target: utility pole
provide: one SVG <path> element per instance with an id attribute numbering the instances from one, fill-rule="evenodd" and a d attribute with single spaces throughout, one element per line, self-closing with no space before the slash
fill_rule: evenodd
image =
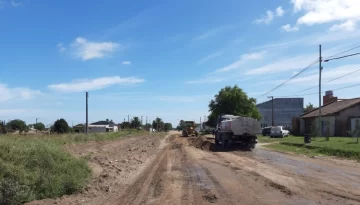
<path id="1" fill-rule="evenodd" d="M 158 116 L 157 115 L 155 122 L 156 120 L 157 129 L 157 133 L 159 130 L 159 125 L 158 120 Z"/>
<path id="2" fill-rule="evenodd" d="M 202 125 L 201 116 L 200 119 L 200 130 L 202 130 Z"/>
<path id="3" fill-rule="evenodd" d="M 37 120 L 41 118 L 36 118 L 36 123 L 37 125 Z M 37 134 L 37 130 L 36 128 L 36 132 Z"/>
<path id="4" fill-rule="evenodd" d="M 267 97 L 272 99 L 272 126 L 276 126 L 274 124 L 274 96 L 268 96 L 270 97 Z"/>
<path id="5" fill-rule="evenodd" d="M 88 92 L 86 92 L 86 135 L 88 132 Z"/>
<path id="6" fill-rule="evenodd" d="M 129 119 L 129 114 L 128 117 L 128 122 L 130 122 Z"/>
<path id="7" fill-rule="evenodd" d="M 141 124 L 143 124 L 143 116 L 141 116 Z"/>
<path id="8" fill-rule="evenodd" d="M 321 138 L 322 134 L 321 117 L 321 81 L 322 65 L 322 49 L 320 44 L 319 46 L 319 123 L 318 121 L 319 125 L 319 135 Z M 314 138 L 316 137 L 315 135 Z"/>
<path id="9" fill-rule="evenodd" d="M 146 125 L 148 121 L 148 116 L 146 116 Z"/>

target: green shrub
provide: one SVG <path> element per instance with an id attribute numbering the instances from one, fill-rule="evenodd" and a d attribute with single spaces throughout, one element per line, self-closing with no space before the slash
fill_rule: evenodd
<path id="1" fill-rule="evenodd" d="M 56 143 L 49 141 L 43 141 L 36 139 L 16 138 L 4 137 L 0 139 L 0 204 L 19 204 L 36 199 L 51 198 L 58 197 L 67 194 L 71 194 L 78 191 L 85 185 L 90 176 L 91 172 L 84 159 L 78 159 L 74 158 L 67 153 Z"/>

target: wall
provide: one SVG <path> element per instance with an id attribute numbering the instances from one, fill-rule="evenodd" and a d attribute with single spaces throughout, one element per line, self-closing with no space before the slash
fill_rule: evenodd
<path id="1" fill-rule="evenodd" d="M 274 119 L 275 125 L 281 125 L 283 126 L 292 128 L 292 118 L 295 117 L 299 117 L 304 111 L 304 103 L 303 98 L 275 98 L 274 101 Z M 270 126 L 272 125 L 272 100 L 270 100 L 263 103 L 257 105 L 257 107 L 262 116 L 262 119 L 260 120 L 260 124 Z"/>
<path id="2" fill-rule="evenodd" d="M 335 135 L 338 136 L 347 136 L 348 134 L 348 132 L 347 131 L 351 129 L 351 118 L 358 117 L 360 117 L 360 104 L 358 104 L 342 111 L 337 114 L 335 123 L 336 125 L 336 130 Z"/>
<path id="3" fill-rule="evenodd" d="M 106 132 L 106 127 L 105 126 L 103 127 L 90 127 L 89 125 L 88 129 L 88 133 L 99 133 Z M 85 127 L 84 129 L 86 129 Z"/>
<path id="4" fill-rule="evenodd" d="M 336 134 L 336 116 L 334 115 L 332 116 L 323 116 L 321 117 L 322 125 L 322 136 L 335 136 Z M 319 121 L 318 117 L 314 117 L 312 118 L 304 118 L 304 132 L 301 134 L 309 134 L 313 135 L 316 133 L 312 133 L 315 131 L 317 133 L 319 133 Z M 317 127 L 313 128 L 311 127 L 315 125 Z"/>

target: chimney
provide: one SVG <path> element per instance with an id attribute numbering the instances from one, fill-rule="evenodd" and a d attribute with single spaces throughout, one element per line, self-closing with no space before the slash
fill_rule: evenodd
<path id="1" fill-rule="evenodd" d="M 323 105 L 327 105 L 328 104 L 334 102 L 338 100 L 338 98 L 333 96 L 333 92 L 334 91 L 330 90 L 325 92 L 325 96 L 323 96 Z"/>

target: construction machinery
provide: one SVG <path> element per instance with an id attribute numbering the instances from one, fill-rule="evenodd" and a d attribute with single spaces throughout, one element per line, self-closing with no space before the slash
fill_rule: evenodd
<path id="1" fill-rule="evenodd" d="M 215 135 L 215 142 L 217 146 L 221 144 L 223 148 L 227 147 L 230 144 L 240 143 L 251 149 L 255 148 L 257 141 L 257 134 L 260 129 L 260 122 L 254 118 L 248 117 L 243 117 L 231 115 L 219 115 L 217 122 L 217 127 Z"/>
<path id="2" fill-rule="evenodd" d="M 195 129 L 196 125 L 194 121 L 184 121 L 184 126 L 182 132 L 182 136 L 185 137 L 191 136 L 193 135 L 197 137 L 198 135 L 198 133 Z"/>

